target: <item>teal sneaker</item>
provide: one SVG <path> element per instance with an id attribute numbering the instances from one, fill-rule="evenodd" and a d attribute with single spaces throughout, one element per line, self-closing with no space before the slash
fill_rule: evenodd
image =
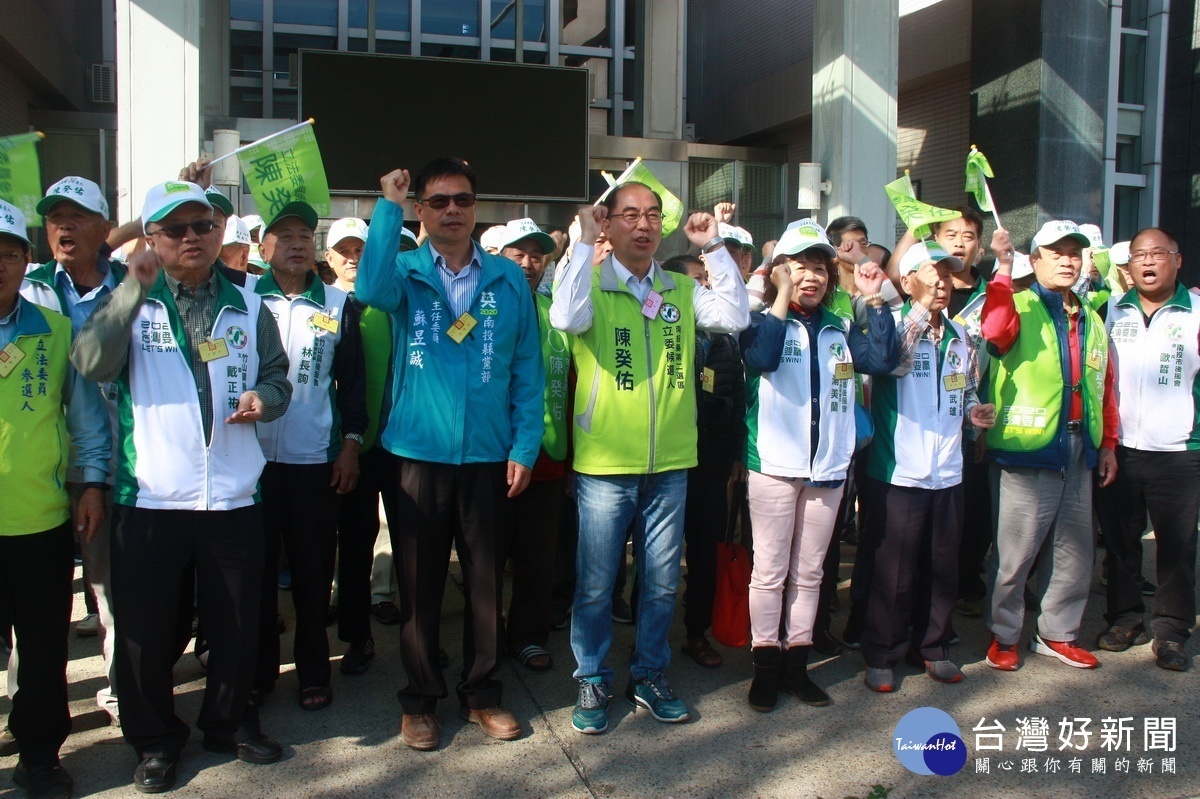
<path id="1" fill-rule="evenodd" d="M 664 723 L 679 723 L 687 721 L 689 716 L 686 706 L 676 695 L 664 675 L 656 672 L 652 677 L 639 680 L 631 679 L 626 691 L 626 698 L 631 704 L 648 709 L 654 718 Z"/>
<path id="2" fill-rule="evenodd" d="M 607 714 L 609 698 L 609 686 L 603 682 L 601 676 L 579 678 L 579 696 L 572 717 L 572 725 L 578 732 L 586 734 L 600 734 L 606 731 L 608 725 Z"/>

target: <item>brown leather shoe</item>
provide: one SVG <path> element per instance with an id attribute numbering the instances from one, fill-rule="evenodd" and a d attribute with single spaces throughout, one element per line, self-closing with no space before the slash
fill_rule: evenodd
<path id="1" fill-rule="evenodd" d="M 434 750 L 438 747 L 440 730 L 436 716 L 432 714 L 404 714 L 402 719 L 401 736 L 403 743 L 413 749 L 424 751 Z"/>
<path id="2" fill-rule="evenodd" d="M 512 740 L 518 738 L 522 731 L 520 725 L 511 713 L 498 707 L 483 709 L 473 709 L 464 707 L 460 709 L 460 714 L 464 720 L 480 726 L 487 735 L 500 740 Z"/>

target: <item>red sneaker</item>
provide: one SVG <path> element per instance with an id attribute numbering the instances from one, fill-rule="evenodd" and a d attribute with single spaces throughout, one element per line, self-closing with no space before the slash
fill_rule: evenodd
<path id="1" fill-rule="evenodd" d="M 1020 667 L 1019 658 L 1015 645 L 1004 645 L 999 643 L 993 635 L 985 661 L 989 667 L 1000 670 L 1015 671 Z"/>
<path id="2" fill-rule="evenodd" d="M 1100 666 L 1099 661 L 1091 653 L 1076 645 L 1075 641 L 1062 642 L 1045 640 L 1039 635 L 1035 635 L 1030 648 L 1036 653 L 1051 656 L 1072 667 L 1084 669 L 1091 669 Z"/>

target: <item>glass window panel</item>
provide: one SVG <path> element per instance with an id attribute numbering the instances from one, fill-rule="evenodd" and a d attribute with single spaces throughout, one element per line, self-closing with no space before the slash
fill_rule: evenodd
<path id="1" fill-rule="evenodd" d="M 376 0 L 376 29 L 408 32 L 410 28 L 410 17 L 411 5 L 410 0 Z M 348 9 L 348 26 L 356 28 L 368 28 L 368 0 L 349 0 Z"/>
<path id="2" fill-rule="evenodd" d="M 262 0 L 231 0 L 231 19 L 262 22 L 263 18 L 263 5 Z"/>
<path id="3" fill-rule="evenodd" d="M 439 0 L 438 2 L 422 4 L 421 28 L 423 33 L 451 35 L 479 36 L 479 4 L 477 0 Z"/>
<path id="4" fill-rule="evenodd" d="M 1114 201 L 1114 241 L 1121 241 L 1130 240 L 1139 231 L 1140 203 L 1142 188 L 1129 186 L 1116 186 Z"/>
<path id="5" fill-rule="evenodd" d="M 377 38 L 376 43 L 376 53 L 402 54 L 407 56 L 411 51 L 410 42 Z"/>
<path id="6" fill-rule="evenodd" d="M 245 87 L 235 86 L 230 88 L 230 115 L 235 117 L 252 118 L 262 118 L 262 87 Z"/>
<path id="7" fill-rule="evenodd" d="M 1148 4 L 1148 0 L 1124 0 L 1122 8 L 1122 27 L 1146 30 L 1148 26 L 1148 17 L 1149 11 Z"/>
<path id="8" fill-rule="evenodd" d="M 274 0 L 274 22 L 298 24 L 330 26 L 337 26 L 337 0 Z"/>
<path id="9" fill-rule="evenodd" d="M 279 77 L 286 77 L 290 72 L 289 57 L 301 48 L 335 50 L 337 37 L 301 34 L 286 34 L 277 32 L 274 36 L 274 54 L 273 67 Z"/>
<path id="10" fill-rule="evenodd" d="M 230 30 L 230 63 L 231 77 L 251 77 L 260 78 L 263 66 L 262 59 L 262 40 L 263 36 L 261 32 Z"/>
<path id="11" fill-rule="evenodd" d="M 276 88 L 274 96 L 273 117 L 279 119 L 297 119 L 298 115 L 298 95 L 297 90 L 293 89 Z"/>
<path id="12" fill-rule="evenodd" d="M 1133 173 L 1140 173 L 1143 167 L 1141 156 L 1141 137 L 1118 136 L 1116 146 L 1116 168 L 1118 172 Z"/>
<path id="13" fill-rule="evenodd" d="M 431 57 L 467 59 L 478 60 L 480 56 L 480 51 L 478 47 L 462 45 L 454 45 L 423 42 L 421 46 L 421 55 Z"/>
<path id="14" fill-rule="evenodd" d="M 347 47 L 349 52 L 367 52 L 367 38 L 349 37 Z"/>
<path id="15" fill-rule="evenodd" d="M 1146 79 L 1146 37 L 1126 34 L 1121 36 L 1119 103 L 1143 104 Z"/>
<path id="16" fill-rule="evenodd" d="M 515 39 L 516 23 L 516 0 L 491 0 L 491 28 L 493 37 L 501 39 Z M 524 41 L 546 42 L 546 0 L 524 0 Z"/>
<path id="17" fill-rule="evenodd" d="M 561 41 L 563 45 L 578 46 L 611 47 L 611 39 L 609 31 L 610 0 L 562 0 L 562 16 L 563 28 Z"/>

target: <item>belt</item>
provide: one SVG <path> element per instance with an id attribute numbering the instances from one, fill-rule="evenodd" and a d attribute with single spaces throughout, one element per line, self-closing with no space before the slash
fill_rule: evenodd
<path id="1" fill-rule="evenodd" d="M 1082 420 L 1072 420 L 1067 422 L 1067 433 L 1077 433 L 1081 432 L 1082 428 Z"/>

